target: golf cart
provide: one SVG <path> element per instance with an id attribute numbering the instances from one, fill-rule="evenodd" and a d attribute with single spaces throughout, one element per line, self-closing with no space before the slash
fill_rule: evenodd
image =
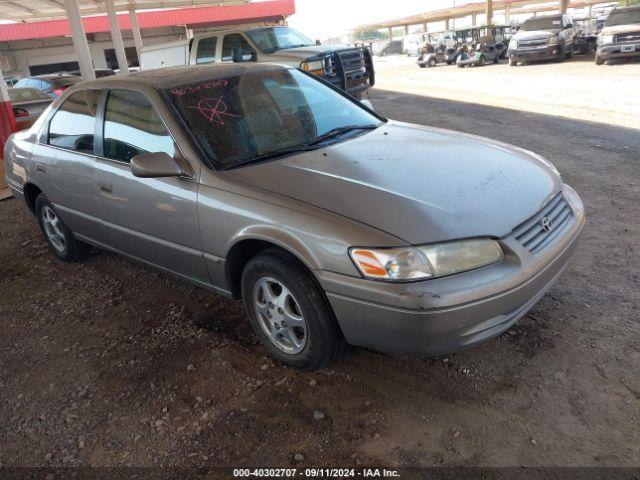
<path id="1" fill-rule="evenodd" d="M 474 50 L 468 49 L 460 54 L 456 61 L 457 67 L 462 68 L 468 66 L 483 66 L 487 63 L 491 62 L 495 64 L 499 64 L 499 56 L 500 54 L 494 43 L 488 45 L 480 43 L 479 42 Z"/>

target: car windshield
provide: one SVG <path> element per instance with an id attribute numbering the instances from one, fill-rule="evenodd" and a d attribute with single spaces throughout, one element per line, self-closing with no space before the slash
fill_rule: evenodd
<path id="1" fill-rule="evenodd" d="M 609 16 L 606 21 L 606 25 L 607 27 L 623 25 L 630 24 L 635 24 L 640 23 L 640 8 L 636 9 L 628 10 L 617 10 L 612 12 Z"/>
<path id="2" fill-rule="evenodd" d="M 51 100 L 51 97 L 44 94 L 40 91 L 36 89 L 32 88 L 10 88 L 8 90 L 10 101 L 14 103 L 31 101 L 46 100 Z"/>
<path id="3" fill-rule="evenodd" d="M 531 18 L 525 21 L 519 30 L 526 31 L 553 30 L 562 28 L 562 17 L 540 17 L 538 18 Z"/>
<path id="4" fill-rule="evenodd" d="M 297 31 L 287 27 L 270 27 L 251 30 L 246 32 L 255 45 L 264 53 L 272 53 L 278 50 L 289 49 L 299 47 L 305 47 L 314 45 L 313 42 Z"/>
<path id="5" fill-rule="evenodd" d="M 269 156 L 276 156 L 299 150 L 318 148 L 327 142 L 380 126 L 383 120 L 311 76 L 298 70 L 277 68 L 179 86 L 164 91 L 188 127 L 189 132 L 218 169 L 224 169 L 264 160 Z"/>

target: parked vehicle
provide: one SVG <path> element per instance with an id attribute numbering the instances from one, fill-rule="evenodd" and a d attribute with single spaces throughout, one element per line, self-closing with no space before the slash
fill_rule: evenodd
<path id="1" fill-rule="evenodd" d="M 625 8 L 617 8 L 611 11 L 607 18 L 603 29 L 598 37 L 595 61 L 596 65 L 602 65 L 608 60 L 612 59 L 627 58 L 640 56 L 640 6 Z"/>
<path id="2" fill-rule="evenodd" d="M 8 91 L 10 101 L 12 105 L 14 115 L 16 122 L 17 129 L 20 130 L 30 127 L 37 119 L 40 115 L 52 102 L 52 98 L 39 90 L 32 88 L 9 88 Z"/>
<path id="3" fill-rule="evenodd" d="M 120 253 L 170 272 L 212 291 L 243 300 L 247 318 L 270 353 L 289 366 L 310 369 L 325 367 L 347 343 L 386 351 L 420 355 L 437 355 L 474 345 L 509 330 L 549 289 L 570 260 L 585 221 L 583 204 L 552 164 L 531 152 L 481 137 L 388 120 L 345 93 L 298 69 L 266 64 L 179 68 L 90 81 L 67 91 L 28 131 L 12 135 L 5 146 L 7 183 L 37 216 L 39 225 L 54 254 L 62 260 L 76 260 L 86 244 Z"/>
<path id="4" fill-rule="evenodd" d="M 11 76 L 7 76 L 5 77 L 4 78 L 5 82 L 8 87 L 12 87 L 17 83 L 19 79 L 18 77 Z"/>
<path id="5" fill-rule="evenodd" d="M 548 16 L 531 17 L 524 22 L 517 33 L 511 37 L 508 49 L 509 62 L 511 66 L 532 61 L 552 59 L 562 61 L 566 58 L 571 58 L 573 54 L 573 46 L 575 34 L 571 18 L 567 15 L 554 15 Z"/>
<path id="6" fill-rule="evenodd" d="M 113 70 L 106 68 L 108 69 L 96 69 L 94 70 L 95 78 L 101 78 L 109 76 L 115 75 L 115 72 Z M 81 72 L 78 70 L 73 71 L 69 72 L 69 74 L 79 76 L 81 76 Z"/>
<path id="7" fill-rule="evenodd" d="M 82 81 L 81 77 L 69 74 L 47 74 L 45 75 L 31 76 L 20 79 L 14 86 L 17 88 L 33 88 L 39 90 L 52 98 L 57 98 L 68 88 Z"/>
<path id="8" fill-rule="evenodd" d="M 441 45 L 435 48 L 431 44 L 427 44 L 422 47 L 421 52 L 417 60 L 418 66 L 422 68 L 431 67 L 435 67 L 437 64 L 444 63 L 450 64 L 450 60 L 453 56 L 454 51 L 449 55 L 445 46 Z"/>
<path id="9" fill-rule="evenodd" d="M 468 66 L 483 66 L 489 62 L 497 64 L 499 63 L 499 53 L 495 45 L 496 44 L 486 45 L 478 44 L 475 49 L 463 52 L 458 58 L 456 62 L 458 67 L 461 68 Z"/>
<path id="10" fill-rule="evenodd" d="M 404 53 L 404 44 L 402 40 L 392 40 L 382 47 L 378 52 L 378 56 L 383 57 L 390 55 L 398 55 Z"/>
<path id="11" fill-rule="evenodd" d="M 196 34 L 193 39 L 143 47 L 141 54 L 141 66 L 143 70 L 181 65 L 234 62 L 271 62 L 296 67 L 321 77 L 335 86 L 359 98 L 376 82 L 371 51 L 366 47 L 352 47 L 345 45 L 335 45 L 323 46 L 317 41 L 313 42 L 292 28 L 277 26 L 264 27 L 241 28 Z"/>
<path id="12" fill-rule="evenodd" d="M 408 56 L 420 56 L 420 37 L 416 35 L 411 35 L 403 38 L 403 53 Z"/>

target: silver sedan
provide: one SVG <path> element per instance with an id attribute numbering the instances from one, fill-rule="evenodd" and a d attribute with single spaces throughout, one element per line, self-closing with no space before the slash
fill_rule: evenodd
<path id="1" fill-rule="evenodd" d="M 248 319 L 270 353 L 289 366 L 307 369 L 323 368 L 349 344 L 415 355 L 440 355 L 488 340 L 510 328 L 541 298 L 567 266 L 585 221 L 583 203 L 550 162 L 527 150 L 475 136 L 389 120 L 308 73 L 272 64 L 232 64 L 152 71 L 82 83 L 66 91 L 28 131 L 15 134 L 6 145 L 5 158 L 8 184 L 35 214 L 53 253 L 65 261 L 80 259 L 87 244 L 132 257 L 230 298 L 242 299 Z"/>

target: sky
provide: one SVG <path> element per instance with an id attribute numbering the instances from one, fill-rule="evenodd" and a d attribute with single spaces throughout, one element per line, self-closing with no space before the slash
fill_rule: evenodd
<path id="1" fill-rule="evenodd" d="M 474 0 L 295 0 L 296 13 L 288 19 L 288 24 L 312 39 L 323 39 L 344 34 L 353 28 L 363 24 L 371 23 L 453 6 L 455 2 L 458 6 L 468 3 Z"/>

